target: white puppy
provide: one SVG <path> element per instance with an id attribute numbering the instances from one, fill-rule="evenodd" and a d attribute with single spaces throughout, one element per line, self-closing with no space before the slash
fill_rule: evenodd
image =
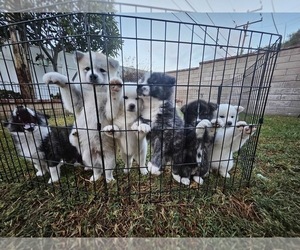
<path id="1" fill-rule="evenodd" d="M 232 169 L 234 164 L 233 159 L 233 153 L 239 150 L 256 130 L 256 128 L 251 125 L 249 125 L 244 121 L 238 121 L 238 114 L 245 109 L 241 106 L 235 106 L 227 104 L 220 104 L 218 108 L 214 113 L 214 118 L 218 118 L 218 122 L 221 127 L 217 129 L 214 142 L 213 149 L 210 153 L 209 159 L 211 160 L 211 170 L 217 170 L 221 176 L 228 178 L 230 177 L 229 171 Z"/>
<path id="2" fill-rule="evenodd" d="M 147 172 L 146 166 L 147 144 L 146 135 L 150 130 L 150 126 L 146 124 L 140 124 L 139 115 L 142 109 L 142 100 L 137 95 L 137 86 L 132 83 L 125 83 L 124 85 L 120 78 L 115 78 L 110 81 L 110 99 L 108 99 L 106 107 L 108 113 L 113 114 L 112 125 L 109 125 L 103 128 L 107 135 L 115 139 L 121 151 L 121 157 L 125 164 L 124 172 L 128 173 L 132 165 L 133 158 L 139 164 L 141 174 L 145 175 Z"/>
<path id="3" fill-rule="evenodd" d="M 115 60 L 97 52 L 89 52 L 85 53 L 77 51 L 75 55 L 75 59 L 79 67 L 78 76 L 79 82 L 70 83 L 67 77 L 56 72 L 51 72 L 44 75 L 43 79 L 46 84 L 52 83 L 58 85 L 60 89 L 64 106 L 69 111 L 75 114 L 74 128 L 70 135 L 70 141 L 78 150 L 82 154 L 82 159 L 85 165 L 93 169 L 93 176 L 89 179 L 94 182 L 100 177 L 104 168 L 106 181 L 109 182 L 113 180 L 112 171 L 116 163 L 113 139 L 101 133 L 101 129 L 110 123 L 111 115 L 106 113 L 105 108 L 108 96 L 107 86 L 110 78 L 116 76 L 118 71 L 119 63 Z"/>

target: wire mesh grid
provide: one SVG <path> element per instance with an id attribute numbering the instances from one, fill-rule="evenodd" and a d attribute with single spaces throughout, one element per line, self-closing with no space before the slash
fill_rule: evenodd
<path id="1" fill-rule="evenodd" d="M 27 182 L 40 189 L 48 189 L 65 197 L 84 199 L 91 197 L 120 198 L 137 198 L 149 201 L 159 201 L 212 193 L 218 190 L 236 190 L 250 183 L 252 170 L 255 162 L 255 153 L 273 72 L 282 37 L 272 34 L 253 31 L 204 25 L 198 24 L 133 16 L 87 13 L 54 15 L 36 12 L 36 16 L 24 15 L 22 21 L 7 17 L 2 20 L 1 33 L 3 37 L 0 55 L 1 65 L 1 138 L 0 142 L 1 154 L 0 178 L 2 182 Z M 230 178 L 225 178 L 215 173 L 205 174 L 203 185 L 191 180 L 189 186 L 178 182 L 172 177 L 173 161 L 168 162 L 160 175 L 145 173 L 154 154 L 151 131 L 146 144 L 147 158 L 144 170 L 140 170 L 137 163 L 141 156 L 137 155 L 129 172 L 124 161 L 134 146 L 140 150 L 141 145 L 128 145 L 128 137 L 132 136 L 132 129 L 125 121 L 130 118 L 126 109 L 110 120 L 105 116 L 114 117 L 103 112 L 108 103 L 112 113 L 114 100 L 105 98 L 114 91 L 111 84 L 115 71 L 111 64 L 116 61 L 121 65 L 115 75 L 137 89 L 138 83 L 147 72 L 161 72 L 175 78 L 175 87 L 169 102 L 182 121 L 186 118 L 181 111 L 183 107 L 196 100 L 200 100 L 217 104 L 224 103 L 243 106 L 244 110 L 239 119 L 255 126 L 257 130 L 234 154 L 234 167 L 230 172 Z M 82 154 L 82 150 L 87 151 L 90 156 L 95 153 L 96 159 L 84 159 L 80 164 L 76 164 L 47 157 L 45 174 L 38 176 L 32 160 L 42 161 L 49 154 L 66 147 L 59 137 L 48 143 L 47 152 L 39 155 L 23 152 L 30 144 L 32 152 L 40 148 L 40 143 L 58 128 L 63 129 L 77 137 L 79 132 L 89 143 L 83 148 L 77 145 L 77 151 Z M 17 106 L 23 106 L 49 116 L 48 125 L 32 125 L 38 132 L 39 138 L 28 140 L 30 131 L 26 131 L 25 141 L 20 150 L 20 132 L 14 135 L 14 141 L 6 126 Z M 98 86 L 86 82 L 80 71 L 81 52 L 74 57 L 75 50 L 86 51 L 84 58 L 90 66 L 85 71 L 92 69 L 92 75 L 96 75 L 95 68 L 99 66 L 96 58 L 90 59 L 93 51 L 100 50 L 110 57 L 101 60 L 101 69 L 99 74 L 104 73 L 108 76 L 108 81 L 100 84 L 106 87 L 104 97 L 95 90 Z M 66 77 L 68 84 L 78 87 L 79 95 L 74 92 L 69 93 L 71 108 L 66 108 L 61 86 L 54 84 L 44 84 L 43 79 L 44 74 L 56 71 Z M 107 132 L 103 131 L 106 125 L 114 125 L 114 118 L 126 124 L 120 131 L 125 139 L 125 157 L 121 158 L 119 141 L 115 136 L 115 131 L 110 131 L 113 136 L 111 142 L 113 150 L 106 153 Z M 60 177 L 57 181 L 48 183 L 49 177 L 49 166 L 55 166 L 57 172 L 57 166 L 62 165 Z M 100 178 L 93 182 L 94 169 L 100 166 L 104 172 Z M 139 99 L 137 103 L 136 120 L 140 118 L 144 111 Z M 114 180 L 110 182 L 105 178 L 106 172 L 111 168 Z M 114 162 L 111 167 L 105 166 L 107 154 Z M 175 126 L 165 127 L 161 130 L 175 130 Z M 81 100 L 81 106 L 75 103 L 77 98 Z M 181 144 L 188 145 L 185 137 Z M 156 99 L 151 97 L 150 102 L 155 103 Z M 172 142 L 181 138 L 169 138 Z M 138 138 L 143 135 L 134 131 Z M 124 108 L 125 98 L 120 106 Z M 183 146 L 182 154 L 187 153 Z M 153 107 L 149 112 L 156 112 Z M 157 119 L 149 114 L 152 120 Z M 166 101 L 159 104 L 165 106 Z M 155 123 L 151 120 L 150 127 Z M 164 154 L 163 146 L 160 151 Z"/>

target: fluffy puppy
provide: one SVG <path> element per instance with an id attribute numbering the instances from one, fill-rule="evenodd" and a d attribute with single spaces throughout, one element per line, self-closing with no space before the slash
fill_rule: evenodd
<path id="1" fill-rule="evenodd" d="M 136 83 L 132 83 L 128 82 L 124 84 L 120 78 L 115 78 L 110 81 L 110 92 L 112 104 L 107 101 L 107 113 L 112 106 L 113 111 L 119 110 L 112 121 L 112 125 L 109 125 L 103 128 L 107 135 L 115 139 L 120 149 L 121 157 L 125 164 L 124 172 L 128 173 L 132 165 L 133 158 L 137 162 L 140 168 L 140 172 L 144 175 L 147 174 L 146 164 L 147 144 L 146 134 L 150 131 L 150 126 L 146 124 L 140 126 L 141 130 L 138 130 L 138 126 L 141 125 L 139 119 L 140 111 L 142 111 L 142 100 L 137 95 L 137 90 Z M 117 109 L 117 104 L 120 107 Z"/>
<path id="2" fill-rule="evenodd" d="M 75 54 L 75 60 L 79 68 L 78 75 L 78 81 L 81 83 L 70 83 L 67 77 L 55 72 L 45 74 L 43 79 L 46 84 L 53 83 L 59 86 L 61 91 L 64 107 L 75 114 L 74 128 L 70 136 L 70 142 L 77 147 L 78 151 L 82 154 L 82 158 L 85 165 L 93 169 L 93 176 L 89 179 L 96 182 L 105 169 L 105 177 L 107 182 L 114 180 L 112 173 L 116 163 L 114 151 L 114 143 L 112 138 L 100 132 L 102 128 L 110 124 L 114 112 L 106 112 L 106 104 L 108 97 L 107 85 L 110 78 L 117 75 L 119 65 L 118 61 L 108 57 L 101 53 L 95 52 L 89 52 L 85 53 L 78 51 Z"/>
<path id="3" fill-rule="evenodd" d="M 229 171 L 233 168 L 234 163 L 233 158 L 233 153 L 239 150 L 254 133 L 256 131 L 256 127 L 252 125 L 248 125 L 245 121 L 238 121 L 238 115 L 245 109 L 241 106 L 235 106 L 227 104 L 220 104 L 218 108 L 214 113 L 214 117 L 222 121 L 223 126 L 217 130 L 216 135 L 214 141 L 213 149 L 209 157 L 211 158 L 211 169 L 218 171 L 221 176 L 228 178 L 230 177 Z"/>
<path id="4" fill-rule="evenodd" d="M 67 128 L 49 127 L 47 123 L 48 115 L 43 114 L 22 106 L 17 106 L 13 111 L 10 120 L 5 125 L 11 134 L 13 138 L 16 147 L 18 151 L 19 155 L 32 160 L 37 171 L 36 176 L 42 176 L 47 172 L 49 172 L 51 177 L 48 182 L 49 183 L 58 181 L 60 177 L 60 168 L 64 161 L 74 163 L 79 157 L 76 148 L 69 143 L 69 134 L 72 128 Z"/>
<path id="5" fill-rule="evenodd" d="M 199 99 L 191 102 L 183 106 L 182 105 L 181 111 L 184 115 L 184 120 L 186 128 L 188 126 L 196 127 L 198 123 L 205 119 L 209 120 L 209 121 L 213 119 L 214 113 L 217 109 L 217 104 L 211 102 L 207 102 L 203 100 Z"/>
<path id="6" fill-rule="evenodd" d="M 138 94 L 143 100 L 144 105 L 141 117 L 144 122 L 149 124 L 151 128 L 150 138 L 151 150 L 151 158 L 147 165 L 148 171 L 154 174 L 159 175 L 168 161 L 172 163 L 172 171 L 174 175 L 178 175 L 179 170 L 182 166 L 184 159 L 184 144 L 185 140 L 184 127 L 184 123 L 178 114 L 172 99 L 174 91 L 175 78 L 162 73 L 152 73 L 151 75 L 147 74 L 139 83 L 137 89 Z"/>
<path id="7" fill-rule="evenodd" d="M 185 162 L 184 166 L 180 170 L 180 174 L 178 175 L 188 177 L 184 180 L 187 185 L 191 182 L 189 180 L 192 176 L 194 180 L 200 184 L 204 183 L 202 177 L 208 173 L 210 165 L 209 156 L 209 151 L 211 151 L 217 127 L 222 126 L 218 123 L 223 123 L 216 119 L 211 120 L 217 107 L 217 105 L 213 103 L 209 103 L 203 100 L 196 100 L 180 108 L 184 115 L 185 128 L 186 142 L 185 148 L 186 152 Z"/>

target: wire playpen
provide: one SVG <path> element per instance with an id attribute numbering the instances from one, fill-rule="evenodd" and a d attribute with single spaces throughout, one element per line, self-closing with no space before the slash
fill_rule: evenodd
<path id="1" fill-rule="evenodd" d="M 264 112 L 281 40 L 279 35 L 255 31 L 198 24 L 179 21 L 173 17 L 168 20 L 156 19 L 145 16 L 108 14 L 80 13 L 73 14 L 29 13 L 17 14 L 8 18 L 2 17 L 0 32 L 2 38 L 0 57 L 1 63 L 0 86 L 1 100 L 0 179 L 1 183 L 25 182 L 38 189 L 48 189 L 65 197 L 83 199 L 91 197 L 104 197 L 109 199 L 138 198 L 148 201 L 160 201 L 172 198 L 188 197 L 199 194 L 209 194 L 219 190 L 236 190 L 250 184 L 252 171 L 255 166 L 255 156 L 261 124 L 263 123 Z M 256 127 L 256 131 L 243 146 L 234 152 L 234 166 L 230 173 L 230 178 L 225 178 L 215 173 L 206 174 L 202 185 L 192 180 L 188 186 L 175 181 L 172 175 L 173 161 L 168 162 L 160 175 L 147 173 L 147 164 L 153 156 L 153 149 L 150 135 L 147 140 L 147 158 L 144 172 L 139 170 L 137 158 L 133 163 L 130 171 L 126 171 L 124 158 L 120 157 L 119 146 L 116 138 L 112 139 L 114 152 L 110 153 L 115 162 L 112 167 L 113 181 L 108 182 L 105 176 L 107 168 L 103 159 L 103 141 L 107 136 L 101 116 L 103 99 L 99 100 L 95 85 L 88 90 L 82 75 L 78 73 L 82 67 L 74 57 L 75 51 L 84 51 L 91 66 L 82 70 L 88 71 L 98 66 L 96 61 L 90 59 L 91 51 L 102 51 L 120 65 L 116 75 L 136 88 L 140 79 L 148 72 L 162 72 L 176 79 L 170 103 L 181 119 L 185 119 L 180 108 L 198 99 L 217 104 L 224 103 L 243 106 L 244 110 L 240 115 L 239 119 Z M 38 176 L 32 160 L 40 161 L 43 155 L 20 156 L 20 137 L 15 132 L 14 141 L 7 127 L 7 121 L 14 122 L 11 117 L 18 105 L 49 115 L 47 133 L 39 138 L 43 141 L 50 131 L 71 126 L 75 129 L 94 132 L 93 136 L 86 136 L 90 144 L 95 141 L 100 149 L 98 156 L 103 170 L 102 177 L 93 182 L 94 160 L 84 160 L 79 164 L 57 161 L 54 165 L 62 165 L 60 178 L 55 182 L 48 183 L 49 172 Z M 47 73 L 56 71 L 66 77 L 69 84 L 78 87 L 79 99 L 86 103 L 94 103 L 95 106 L 82 104 L 78 110 L 71 92 L 72 108 L 66 108 L 62 88 L 54 84 L 45 84 L 42 77 Z M 102 59 L 100 71 L 112 79 L 113 73 L 109 59 Z M 32 123 L 22 124 L 26 139 L 32 131 L 24 128 Z M 128 137 L 131 129 L 124 126 L 123 136 Z M 97 129 L 89 127 L 91 120 L 96 121 Z M 39 146 L 35 138 L 34 143 L 25 140 L 25 144 Z M 31 126 L 39 131 L 44 125 L 38 124 Z M 126 110 L 120 115 L 126 124 Z M 51 146 L 48 151 L 57 146 L 57 142 L 50 142 Z M 81 118 L 87 125 L 78 128 Z M 131 146 L 126 145 L 125 156 Z M 106 87 L 106 94 L 113 90 Z M 91 91 L 92 95 L 85 95 L 86 91 Z M 114 126 L 114 118 L 108 124 Z M 101 84 L 107 87 L 108 81 Z M 150 97 L 150 103 L 156 101 Z M 85 115 L 76 115 L 79 111 Z M 137 112 L 136 120 L 141 115 Z M 94 153 L 91 148 L 88 153 Z M 81 153 L 80 145 L 77 150 Z M 142 106 L 137 108 L 140 112 Z"/>

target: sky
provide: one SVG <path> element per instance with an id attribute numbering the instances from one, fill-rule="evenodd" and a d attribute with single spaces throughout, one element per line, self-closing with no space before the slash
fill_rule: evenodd
<path id="1" fill-rule="evenodd" d="M 134 21 L 125 18 L 121 20 L 121 35 L 129 38 L 124 40 L 123 50 L 118 58 L 123 66 L 136 67 L 146 70 L 165 71 L 194 67 L 198 66 L 200 61 L 203 61 L 231 56 L 242 53 L 237 48 L 231 48 L 231 45 L 241 47 L 242 43 L 240 37 L 243 31 L 236 32 L 228 37 L 228 30 L 220 29 L 218 33 L 216 29 L 210 28 L 204 33 L 205 26 L 191 31 L 193 27 L 189 25 L 174 25 L 157 22 L 144 21 L 138 18 Z M 181 22 L 195 23 L 212 26 L 219 26 L 231 28 L 238 26 L 243 30 L 243 25 L 249 22 L 248 30 L 278 34 L 282 36 L 282 42 L 286 41 L 292 33 L 296 32 L 300 27 L 300 0 L 290 0 L 286 1 L 280 0 L 187 0 L 145 0 L 141 1 L 131 0 L 114 0 L 114 7 L 118 14 L 128 15 L 139 17 L 153 18 Z M 261 46 L 265 46 L 268 41 L 258 42 L 259 36 L 257 33 L 256 38 L 251 37 L 250 33 L 246 33 L 245 39 L 243 53 L 251 52 Z M 153 39 L 160 40 L 172 40 L 168 42 L 148 42 Z M 194 44 L 201 43 L 206 43 L 206 46 L 197 46 Z M 264 40 L 269 39 L 265 34 Z M 220 49 L 218 45 L 225 45 Z M 205 42 L 203 39 L 205 35 L 206 32 L 206 37 Z M 180 28 L 180 36 L 177 35 Z M 208 44 L 215 44 L 210 47 Z M 230 40 L 226 44 L 226 39 Z M 193 35 L 193 41 L 190 39 Z"/>
<path id="2" fill-rule="evenodd" d="M 155 12 L 168 10 L 173 11 L 182 11 L 203 13 L 208 12 L 212 13 L 214 12 L 218 13 L 225 12 L 251 12 L 255 11 L 266 12 L 300 12 L 300 4 L 299 0 L 290 0 L 286 1 L 280 0 L 235 0 L 162 0 L 145 0 L 141 1 L 131 0 L 115 0 L 118 12 Z"/>
<path id="3" fill-rule="evenodd" d="M 117 59 L 125 66 L 137 67 L 145 70 L 166 71 L 198 66 L 200 61 L 215 59 L 250 52 L 268 44 L 268 36 L 264 34 L 263 40 L 259 41 L 259 33 L 246 32 L 245 41 L 240 41 L 243 34 L 243 25 L 249 22 L 248 30 L 282 35 L 283 42 L 287 40 L 289 36 L 300 28 L 300 0 L 294 0 L 178 0 L 105 0 L 108 4 L 113 6 L 118 14 L 160 19 L 173 21 L 178 23 L 152 22 L 148 20 L 124 18 L 119 20 L 120 31 L 124 41 L 123 49 Z M 14 5 L 8 4 L 2 6 L 8 6 L 16 11 L 51 11 L 52 6 L 54 11 L 59 7 L 62 12 L 72 12 L 71 6 L 83 12 L 91 11 L 98 13 L 106 11 L 102 9 L 95 9 L 95 0 L 63 0 L 31 1 L 23 0 Z M 206 26 L 178 25 L 182 22 L 194 23 L 212 26 L 234 28 L 239 25 L 240 31 L 232 31 L 229 35 L 229 30 L 209 27 L 205 33 Z M 241 52 L 241 45 L 245 45 Z M 84 3 L 79 5 L 75 7 L 77 3 Z M 10 1 L 2 0 L 10 4 Z"/>
<path id="4" fill-rule="evenodd" d="M 254 12 L 238 13 L 234 12 L 222 13 L 215 13 L 209 12 L 205 13 L 185 12 L 159 13 L 149 13 L 141 12 L 139 13 L 124 13 L 137 18 L 124 18 L 118 19 L 121 24 L 120 27 L 121 36 L 129 39 L 124 39 L 123 49 L 118 59 L 123 66 L 137 67 L 144 70 L 163 71 L 168 71 L 198 66 L 200 62 L 215 59 L 228 57 L 243 53 L 251 52 L 259 47 L 263 47 L 270 44 L 270 36 L 273 44 L 277 39 L 277 34 L 282 36 L 282 42 L 286 41 L 290 35 L 300 29 L 300 13 L 275 13 L 271 12 L 261 13 Z M 248 30 L 246 34 L 244 44 L 245 49 L 241 53 L 243 34 L 244 36 L 243 26 L 249 21 Z M 155 21 L 151 21 L 150 19 L 168 20 L 172 22 Z M 203 26 L 194 26 L 195 23 Z M 274 36 L 267 34 L 271 32 Z M 145 20 L 141 18 L 150 18 Z"/>

